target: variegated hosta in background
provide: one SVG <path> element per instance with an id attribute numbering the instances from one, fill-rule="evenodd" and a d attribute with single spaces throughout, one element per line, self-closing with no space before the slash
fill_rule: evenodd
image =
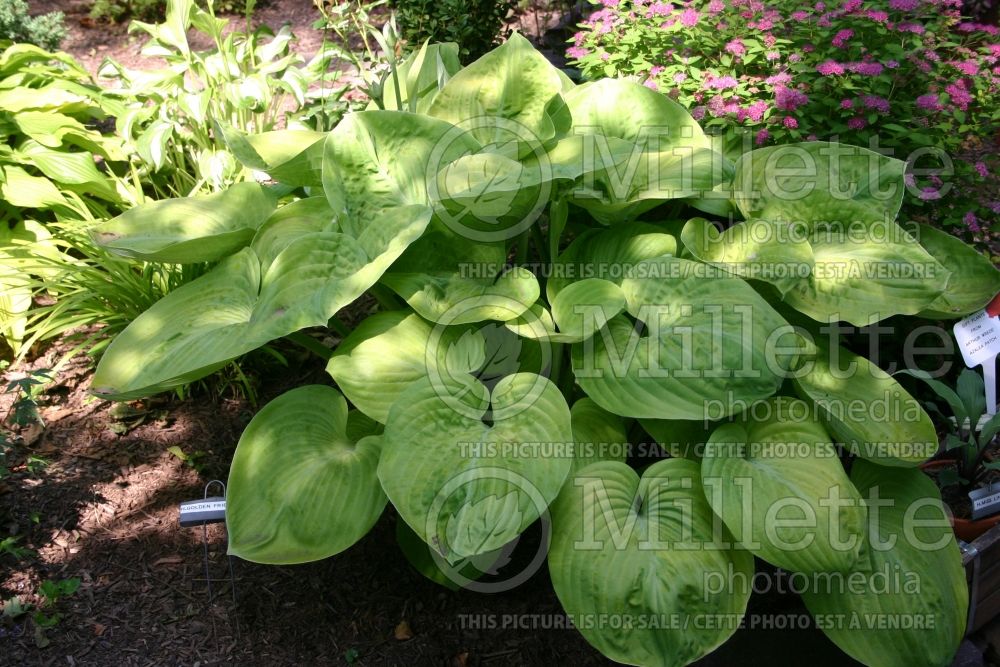
<path id="1" fill-rule="evenodd" d="M 317 331 L 368 292 L 382 305 L 329 351 L 328 371 L 336 385 L 295 388 L 257 414 L 238 445 L 230 478 L 228 521 L 232 553 L 261 563 L 296 563 L 335 555 L 364 536 L 390 501 L 398 513 L 406 552 L 439 582 L 450 568 L 475 578 L 539 517 L 551 527 L 550 572 L 557 595 L 586 638 L 605 655 L 631 665 L 683 665 L 698 659 L 729 638 L 745 612 L 755 557 L 813 581 L 804 598 L 833 642 L 868 665 L 946 665 L 963 633 L 967 595 L 958 553 L 935 488 L 914 467 L 937 451 L 935 427 L 916 400 L 878 366 L 820 334 L 831 321 L 864 326 L 896 315 L 957 318 L 982 307 L 1000 288 L 999 272 L 957 240 L 930 229 L 905 229 L 895 221 L 903 188 L 903 163 L 860 149 L 817 142 L 757 150 L 727 164 L 683 108 L 638 84 L 614 79 L 576 86 L 518 36 L 461 71 L 449 46 L 426 46 L 400 67 L 368 110 L 349 115 L 329 134 L 289 131 L 250 136 L 219 126 L 237 159 L 274 179 L 267 184 L 244 183 L 214 195 L 167 201 L 135 209 L 95 230 L 95 240 L 122 256 L 153 262 L 218 262 L 210 272 L 157 302 L 110 345 L 94 376 L 93 392 L 114 401 L 146 396 L 191 381 L 274 339 Z M 622 447 L 594 447 L 643 437 L 642 428 L 674 457 L 635 471 Z M 886 596 L 876 586 L 886 567 L 917 583 Z M 918 613 L 923 624 L 898 624 Z M 834 590 L 847 577 L 855 587 Z"/>

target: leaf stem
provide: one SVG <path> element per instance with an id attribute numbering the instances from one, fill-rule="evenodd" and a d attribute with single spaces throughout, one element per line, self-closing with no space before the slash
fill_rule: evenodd
<path id="1" fill-rule="evenodd" d="M 290 341 L 300 346 L 326 360 L 331 358 L 333 351 L 325 346 L 315 339 L 301 332 L 293 332 L 285 337 Z"/>

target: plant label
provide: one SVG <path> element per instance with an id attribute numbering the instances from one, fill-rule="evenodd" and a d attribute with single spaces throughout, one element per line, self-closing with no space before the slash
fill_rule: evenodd
<path id="1" fill-rule="evenodd" d="M 1000 318 L 989 316 L 988 312 L 984 310 L 957 322 L 954 327 L 954 333 L 966 364 L 970 368 L 981 365 L 997 356 L 1000 351 Z"/>
<path id="2" fill-rule="evenodd" d="M 1000 318 L 990 313 L 1000 313 L 1000 294 L 985 309 L 954 324 L 954 333 L 966 365 L 971 368 L 979 365 L 983 367 L 986 398 L 987 414 L 991 415 L 996 414 L 997 408 L 996 358 L 1000 350 Z"/>
<path id="3" fill-rule="evenodd" d="M 182 502 L 180 506 L 180 526 L 185 527 L 195 526 L 204 523 L 225 522 L 226 500 L 222 497 L 210 497 L 202 499 Z"/>
<path id="4" fill-rule="evenodd" d="M 972 512 L 971 519 L 976 520 L 995 514 L 1000 511 L 1000 488 L 988 487 L 977 489 L 970 492 L 969 496 L 972 506 Z"/>

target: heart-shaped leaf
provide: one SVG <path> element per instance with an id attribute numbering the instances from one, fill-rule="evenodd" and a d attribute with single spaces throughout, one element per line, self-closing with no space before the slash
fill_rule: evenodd
<path id="1" fill-rule="evenodd" d="M 385 423 L 392 405 L 409 384 L 432 373 L 468 373 L 482 366 L 483 340 L 473 331 L 462 332 L 460 328 L 441 328 L 437 335 L 433 326 L 415 314 L 402 310 L 378 313 L 366 319 L 339 344 L 326 369 L 350 401 L 365 414 L 379 422 Z M 467 348 L 467 353 L 457 353 Z"/>
<path id="2" fill-rule="evenodd" d="M 376 475 L 381 446 L 380 437 L 372 434 L 354 442 L 347 434 L 349 417 L 346 401 L 335 389 L 317 384 L 293 389 L 269 403 L 251 420 L 237 446 L 229 476 L 226 517 L 229 534 L 229 553 L 254 562 L 273 564 L 293 564 L 323 559 L 349 548 L 371 530 L 387 503 Z"/>
<path id="3" fill-rule="evenodd" d="M 851 479 L 868 504 L 868 524 L 865 547 L 855 569 L 845 577 L 819 580 L 801 595 L 812 615 L 827 621 L 818 625 L 833 642 L 854 659 L 873 667 L 938 667 L 951 664 L 965 631 L 969 594 L 962 558 L 939 493 L 933 482 L 919 470 L 889 469 L 859 459 L 853 466 Z"/>
<path id="4" fill-rule="evenodd" d="M 903 180 L 904 162 L 857 146 L 825 142 L 804 142 L 763 148 L 744 153 L 736 162 L 733 185 L 735 201 L 745 217 L 777 221 L 833 224 L 851 223 L 856 219 L 868 221 L 891 221 L 896 218 L 905 190 Z"/>
<path id="5" fill-rule="evenodd" d="M 847 477 L 829 435 L 812 413 L 812 405 L 796 399 L 777 397 L 751 407 L 733 423 L 720 426 L 712 433 L 702 461 L 702 474 L 709 502 L 741 546 L 774 565 L 794 573 L 848 572 L 855 564 L 863 545 L 866 516 L 862 499 Z"/>
<path id="6" fill-rule="evenodd" d="M 633 277 L 621 282 L 630 314 L 643 324 L 641 328 L 623 315 L 613 319 L 597 335 L 572 347 L 573 370 L 580 387 L 603 408 L 623 416 L 663 419 L 720 419 L 750 403 L 768 397 L 776 391 L 794 359 L 776 354 L 776 344 L 794 334 L 791 327 L 747 283 L 706 265 L 674 257 L 662 257 L 635 265 Z"/>
<path id="7" fill-rule="evenodd" d="M 728 540 L 724 528 L 720 530 L 703 493 L 698 464 L 682 459 L 668 459 L 649 466 L 641 478 L 624 463 L 602 462 L 583 468 L 568 482 L 552 509 L 553 536 L 549 554 L 549 570 L 559 601 L 587 640 L 608 658 L 629 665 L 683 666 L 691 663 L 718 647 L 738 628 L 748 602 L 755 565 L 750 554 L 721 543 Z M 604 624 L 599 619 L 615 619 Z"/>
<path id="8" fill-rule="evenodd" d="M 390 409 L 378 473 L 384 489 L 401 516 L 419 536 L 449 561 L 488 552 L 509 543 L 539 517 L 558 493 L 570 469 L 572 436 L 570 411 L 558 389 L 546 379 L 526 372 L 504 377 L 489 394 L 485 386 L 469 376 L 418 380 L 408 387 Z M 488 410 L 489 426 L 482 421 Z"/>

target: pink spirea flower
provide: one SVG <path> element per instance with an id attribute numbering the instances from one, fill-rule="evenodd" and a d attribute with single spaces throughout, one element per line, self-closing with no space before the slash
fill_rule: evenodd
<path id="1" fill-rule="evenodd" d="M 841 64 L 834 61 L 829 60 L 819 64 L 816 68 L 819 73 L 824 76 L 841 75 L 844 73 L 844 68 Z"/>
<path id="2" fill-rule="evenodd" d="M 799 107 L 808 103 L 808 98 L 805 94 L 798 90 L 781 85 L 775 87 L 775 106 L 780 109 L 788 111 L 793 111 Z"/>
<path id="3" fill-rule="evenodd" d="M 647 17 L 652 17 L 656 16 L 663 17 L 670 15 L 674 8 L 670 4 L 661 2 L 655 2 L 648 6 L 646 12 Z"/>
<path id="4" fill-rule="evenodd" d="M 894 60 L 890 60 L 885 63 L 886 68 L 891 69 L 896 69 L 898 68 L 900 64 L 898 61 Z"/>
<path id="5" fill-rule="evenodd" d="M 866 122 L 864 118 L 860 117 L 854 117 L 849 119 L 847 123 L 848 128 L 855 130 L 861 130 L 866 126 Z"/>
<path id="6" fill-rule="evenodd" d="M 676 83 L 682 83 L 688 78 L 686 73 L 680 72 L 676 72 L 673 77 L 673 81 Z"/>
<path id="7" fill-rule="evenodd" d="M 742 41 L 738 38 L 732 40 L 725 45 L 725 51 L 732 54 L 740 57 L 746 54 L 746 48 Z"/>
<path id="8" fill-rule="evenodd" d="M 712 89 L 723 90 L 738 86 L 738 80 L 731 76 L 724 76 L 710 79 L 705 83 L 707 87 Z"/>
<path id="9" fill-rule="evenodd" d="M 794 12 L 790 15 L 792 19 L 798 22 L 803 22 L 809 19 L 810 13 L 802 10 L 799 10 Z"/>
<path id="10" fill-rule="evenodd" d="M 750 105 L 747 109 L 748 117 L 754 122 L 760 122 L 769 107 L 768 102 L 761 100 L 757 100 Z"/>
<path id="11" fill-rule="evenodd" d="M 886 12 L 879 10 L 869 10 L 865 13 L 869 19 L 877 23 L 886 23 L 888 20 L 888 15 Z"/>
<path id="12" fill-rule="evenodd" d="M 916 23 L 901 23 L 896 25 L 896 30 L 900 32 L 909 32 L 915 34 L 923 34 L 925 30 L 924 26 Z"/>
<path id="13" fill-rule="evenodd" d="M 781 55 L 779 51 L 769 51 L 765 53 L 765 60 L 772 61 L 780 59 Z"/>
<path id="14" fill-rule="evenodd" d="M 721 12 L 725 9 L 725 3 L 721 0 L 711 0 L 707 8 L 708 13 L 713 14 L 717 14 Z"/>
<path id="15" fill-rule="evenodd" d="M 867 61 L 865 62 L 850 63 L 847 67 L 850 71 L 867 76 L 878 76 L 883 72 L 884 68 L 880 63 Z"/>
<path id="16" fill-rule="evenodd" d="M 755 140 L 756 145 L 762 145 L 767 142 L 770 137 L 770 135 L 767 129 L 762 129 L 756 133 Z"/>
<path id="17" fill-rule="evenodd" d="M 915 102 L 917 106 L 923 109 L 933 111 L 939 110 L 942 108 L 939 102 L 939 96 L 936 94 L 931 93 L 923 95 L 917 97 Z"/>
<path id="18" fill-rule="evenodd" d="M 854 34 L 853 30 L 849 29 L 843 29 L 836 34 L 831 41 L 832 45 L 838 48 L 844 47 Z"/>
<path id="19" fill-rule="evenodd" d="M 792 81 L 792 76 L 786 72 L 781 72 L 766 78 L 765 83 L 772 86 L 788 84 Z"/>
<path id="20" fill-rule="evenodd" d="M 841 100 L 840 105 L 841 109 L 847 110 L 853 108 L 853 100 L 845 98 Z"/>
<path id="21" fill-rule="evenodd" d="M 584 57 L 590 53 L 590 50 L 583 47 L 575 46 L 569 48 L 566 52 L 567 56 L 573 59 L 579 59 Z"/>
<path id="22" fill-rule="evenodd" d="M 961 81 L 946 86 L 945 90 L 949 95 L 953 104 L 963 111 L 968 110 L 968 106 L 974 99 L 965 88 L 963 82 Z"/>
<path id="23" fill-rule="evenodd" d="M 888 112 L 890 108 L 890 104 L 889 101 L 881 97 L 873 95 L 866 95 L 861 98 L 865 107 L 884 113 Z"/>
<path id="24" fill-rule="evenodd" d="M 687 7 L 681 14 L 680 20 L 682 25 L 689 28 L 696 26 L 699 20 L 700 16 L 697 10 L 691 7 Z"/>
<path id="25" fill-rule="evenodd" d="M 701 120 L 705 117 L 706 110 L 704 106 L 698 106 L 693 108 L 690 113 L 692 117 L 696 120 Z"/>
<path id="26" fill-rule="evenodd" d="M 942 196 L 938 188 L 933 186 L 927 186 L 922 189 L 918 196 L 921 200 L 928 201 L 939 199 Z"/>
<path id="27" fill-rule="evenodd" d="M 979 72 L 978 63 L 974 60 L 966 60 L 968 61 L 957 62 L 953 63 L 953 66 L 964 74 L 971 76 L 976 76 Z"/>
<path id="28" fill-rule="evenodd" d="M 993 213 L 1000 214 L 1000 201 L 989 202 L 988 206 Z"/>
<path id="29" fill-rule="evenodd" d="M 620 0 L 601 0 L 601 4 L 605 7 L 612 8 L 618 7 Z"/>
<path id="30" fill-rule="evenodd" d="M 977 233 L 981 231 L 981 229 L 978 223 L 977 218 L 973 212 L 969 210 L 963 217 L 963 221 L 969 228 L 972 232 Z"/>
<path id="31" fill-rule="evenodd" d="M 921 0 L 889 0 L 888 4 L 889 8 L 898 11 L 908 12 L 917 8 Z"/>
<path id="32" fill-rule="evenodd" d="M 791 129 L 795 129 L 798 127 L 798 123 L 796 119 L 790 116 L 786 116 L 783 120 L 784 127 Z"/>
<path id="33" fill-rule="evenodd" d="M 987 177 L 989 173 L 987 166 L 984 162 L 978 161 L 973 165 L 979 175 L 983 178 Z"/>
<path id="34" fill-rule="evenodd" d="M 647 80 L 643 82 L 643 85 L 651 90 L 658 91 L 659 89 L 658 85 L 655 80 L 651 79 L 647 79 Z"/>
<path id="35" fill-rule="evenodd" d="M 860 8 L 862 4 L 862 0 L 847 0 L 842 7 L 842 11 L 845 13 L 851 13 L 856 11 Z"/>

